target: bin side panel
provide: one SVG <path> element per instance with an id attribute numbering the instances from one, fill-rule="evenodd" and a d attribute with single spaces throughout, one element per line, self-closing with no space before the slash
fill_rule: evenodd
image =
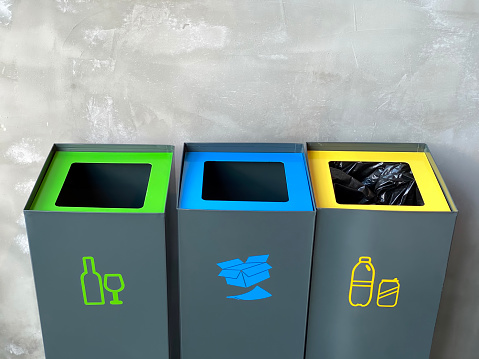
<path id="1" fill-rule="evenodd" d="M 168 341 L 165 249 L 165 220 L 163 214 L 54 213 L 26 211 L 26 220 L 46 357 L 50 359 L 97 359 L 108 358 L 127 359 L 145 357 L 168 359 Z M 90 273 L 81 281 L 84 257 L 93 257 L 98 276 Z M 118 293 L 118 299 L 123 304 L 111 304 L 114 294 L 106 289 L 118 290 L 122 287 L 120 278 L 109 278 L 105 288 L 105 274 L 121 274 L 125 288 Z M 85 291 L 88 304 L 94 301 L 99 305 L 85 305 Z M 104 305 L 101 300 L 102 290 L 104 295 Z"/>
<path id="2" fill-rule="evenodd" d="M 445 275 L 456 215 L 455 213 L 391 212 L 327 209 L 319 209 L 317 218 L 311 288 L 306 359 L 324 358 L 337 359 L 355 358 L 360 359 L 402 359 L 407 358 L 428 359 Z"/>
<path id="3" fill-rule="evenodd" d="M 178 228 L 176 186 L 174 163 L 174 158 L 173 158 L 168 191 L 168 195 L 166 205 L 166 241 L 168 288 L 169 337 L 170 349 L 170 358 L 175 359 L 179 359 L 180 355 L 179 351 L 180 347 L 179 338 L 179 300 L 178 277 Z"/>
<path id="4" fill-rule="evenodd" d="M 209 358 L 214 359 L 260 359 L 269 358 L 286 359 L 303 358 L 307 311 L 313 233 L 315 212 L 192 211 L 179 209 L 180 316 L 181 320 L 181 347 L 183 359 Z M 237 259 L 246 262 L 250 256 L 270 255 L 265 262 L 272 267 L 266 271 L 263 280 L 249 287 L 228 285 L 225 277 L 219 275 L 222 269 L 218 264 Z M 243 299 L 261 298 L 254 300 Z"/>

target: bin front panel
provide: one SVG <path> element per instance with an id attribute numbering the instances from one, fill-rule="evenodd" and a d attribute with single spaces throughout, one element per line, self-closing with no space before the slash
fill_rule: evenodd
<path id="1" fill-rule="evenodd" d="M 168 359 L 167 304 L 165 250 L 165 214 L 140 214 L 78 213 L 26 211 L 26 219 L 46 356 L 47 359 L 95 359 L 114 358 L 118 359 L 151 358 Z M 91 257 L 94 261 L 96 274 L 92 273 Z M 85 261 L 88 267 L 88 275 L 83 275 Z"/>
<path id="2" fill-rule="evenodd" d="M 303 358 L 307 312 L 312 244 L 315 212 L 268 212 L 183 210 L 179 209 L 179 253 L 181 328 L 181 354 L 184 359 L 206 358 L 213 359 L 260 359 L 269 358 L 286 359 Z"/>
<path id="3" fill-rule="evenodd" d="M 402 359 L 407 358 L 428 359 L 444 280 L 456 214 L 444 212 L 402 212 L 330 209 L 318 209 L 311 288 L 306 359 L 324 358 L 329 359 Z"/>

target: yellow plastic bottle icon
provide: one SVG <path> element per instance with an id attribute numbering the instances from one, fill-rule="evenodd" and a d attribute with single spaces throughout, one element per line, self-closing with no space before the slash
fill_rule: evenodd
<path id="1" fill-rule="evenodd" d="M 358 263 L 352 268 L 349 296 L 349 301 L 352 306 L 356 306 L 365 307 L 369 305 L 372 299 L 375 276 L 375 270 L 370 257 L 360 257 Z"/>
<path id="2" fill-rule="evenodd" d="M 377 300 L 377 305 L 380 307 L 394 307 L 397 305 L 400 286 L 399 282 L 397 278 L 392 280 L 384 279 L 382 280 L 379 286 Z"/>

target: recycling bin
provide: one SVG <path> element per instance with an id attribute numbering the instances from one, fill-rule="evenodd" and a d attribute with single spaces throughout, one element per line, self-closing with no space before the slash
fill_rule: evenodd
<path id="1" fill-rule="evenodd" d="M 173 147 L 160 145 L 118 145 L 54 144 L 24 210 L 28 236 L 46 359 L 94 359 L 113 358 L 118 359 L 151 358 L 168 359 L 170 354 L 168 331 L 167 257 L 166 248 L 169 233 L 175 233 L 176 194 L 173 166 Z"/>
<path id="2" fill-rule="evenodd" d="M 431 346 L 457 213 L 454 203 L 428 149 L 425 144 L 329 143 L 307 143 L 308 159 L 317 208 L 317 215 L 311 284 L 306 359 L 385 359 L 429 359 Z"/>
<path id="3" fill-rule="evenodd" d="M 273 358 L 280 359 L 303 358 L 304 350 L 315 213 L 303 144 L 215 143 L 186 143 L 184 152 L 178 204 L 179 280 L 180 298 L 181 358 L 186 359 L 206 358 L 213 359 L 256 359 Z"/>

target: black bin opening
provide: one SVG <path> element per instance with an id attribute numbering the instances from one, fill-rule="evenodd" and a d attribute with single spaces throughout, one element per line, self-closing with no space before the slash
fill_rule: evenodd
<path id="1" fill-rule="evenodd" d="M 399 205 L 420 206 L 425 205 L 409 164 L 405 163 L 381 162 L 348 162 L 330 161 L 329 165 L 337 204 Z"/>
<path id="2" fill-rule="evenodd" d="M 70 168 L 59 195 L 56 201 L 56 205 L 62 207 L 84 207 L 107 208 L 139 208 L 143 207 L 148 185 L 151 168 L 151 164 L 130 164 L 108 163 L 73 163 Z"/>
<path id="3" fill-rule="evenodd" d="M 202 195 L 202 199 L 207 200 L 236 201 L 286 202 L 289 200 L 284 165 L 282 162 L 244 162 L 222 161 L 205 161 L 204 167 Z"/>

